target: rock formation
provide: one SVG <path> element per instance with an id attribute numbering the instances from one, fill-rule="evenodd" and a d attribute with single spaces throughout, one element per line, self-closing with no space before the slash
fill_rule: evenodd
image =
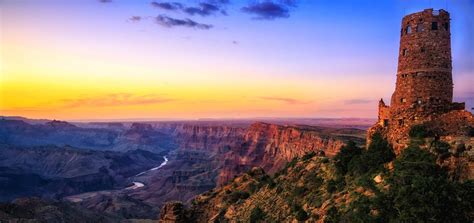
<path id="1" fill-rule="evenodd" d="M 223 168 L 220 172 L 218 181 L 221 185 L 239 174 L 247 171 L 254 167 L 262 167 L 266 172 L 273 173 L 277 171 L 294 158 L 303 156 L 308 153 L 322 153 L 331 156 L 335 155 L 344 144 L 351 140 L 361 144 L 365 143 L 361 137 L 363 134 L 361 130 L 353 129 L 337 129 L 306 126 L 285 126 L 258 122 L 252 125 L 247 129 L 243 138 L 241 146 L 231 148 L 224 156 L 224 161 Z"/>

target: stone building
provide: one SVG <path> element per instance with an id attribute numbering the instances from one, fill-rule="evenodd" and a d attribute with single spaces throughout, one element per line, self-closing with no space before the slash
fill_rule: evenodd
<path id="1" fill-rule="evenodd" d="M 425 9 L 426 10 L 405 16 L 402 21 L 397 76 L 395 91 L 392 96 L 390 106 L 386 105 L 384 101 L 380 100 L 379 104 L 378 123 L 369 130 L 369 138 L 376 131 L 382 132 L 398 153 L 409 144 L 409 130 L 416 125 L 424 125 L 430 128 L 438 138 L 452 136 L 467 136 L 474 125 L 474 118 L 472 114 L 465 110 L 465 104 L 453 102 L 453 87 L 451 53 L 450 14 L 444 10 Z"/>

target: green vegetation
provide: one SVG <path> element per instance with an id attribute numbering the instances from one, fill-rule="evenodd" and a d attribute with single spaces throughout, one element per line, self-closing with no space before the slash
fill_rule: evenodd
<path id="1" fill-rule="evenodd" d="M 302 209 L 299 209 L 296 213 L 296 219 L 299 221 L 304 221 L 308 219 L 309 217 L 307 213 Z"/>
<path id="2" fill-rule="evenodd" d="M 275 222 L 289 220 L 281 217 L 291 215 L 298 221 L 306 221 L 313 222 L 320 218 L 327 222 L 353 222 L 357 223 L 378 222 L 471 222 L 474 204 L 474 181 L 458 182 L 448 175 L 448 171 L 438 166 L 437 161 L 446 156 L 461 153 L 467 149 L 465 145 L 457 144 L 455 150 L 451 150 L 451 145 L 438 140 L 432 142 L 427 150 L 420 147 L 426 141 L 417 139 L 396 158 L 389 143 L 380 134 L 375 133 L 367 149 L 358 147 L 353 143 L 349 143 L 332 159 L 311 154 L 307 154 L 299 159 L 293 159 L 286 167 L 273 177 L 257 171 L 247 174 L 245 191 L 224 191 L 226 201 L 238 205 L 244 205 L 248 202 L 241 202 L 256 193 L 260 193 L 257 197 L 286 203 L 281 210 L 276 209 L 279 215 L 269 212 L 265 213 L 258 207 L 250 207 L 250 222 L 261 222 L 270 219 Z M 413 136 L 427 136 L 421 133 L 420 127 Z"/>
<path id="3" fill-rule="evenodd" d="M 333 206 L 327 210 L 326 217 L 324 220 L 325 223 L 337 223 L 341 222 L 340 215 L 339 211 Z"/>
<path id="4" fill-rule="evenodd" d="M 229 203 L 233 203 L 237 202 L 237 201 L 242 199 L 243 200 L 247 199 L 250 195 L 248 192 L 240 191 L 236 190 L 238 191 L 235 191 L 231 192 L 227 198 Z"/>
<path id="5" fill-rule="evenodd" d="M 392 160 L 395 156 L 392 149 L 387 140 L 383 139 L 380 133 L 375 133 L 369 146 L 367 150 L 362 149 L 357 147 L 354 143 L 349 143 L 341 149 L 340 153 L 338 153 L 334 159 L 336 168 L 338 173 L 343 175 L 347 173 L 357 176 L 360 176 L 366 174 L 370 174 L 382 169 L 384 164 Z"/>
<path id="6" fill-rule="evenodd" d="M 415 125 L 410 129 L 409 136 L 412 138 L 418 138 L 420 139 L 429 137 L 433 137 L 436 135 L 424 125 Z"/>
<path id="7" fill-rule="evenodd" d="M 331 179 L 327 182 L 326 187 L 327 192 L 329 193 L 333 193 L 339 191 L 343 189 L 345 185 L 345 182 L 343 178 L 341 177 L 336 177 L 335 179 Z"/>
<path id="8" fill-rule="evenodd" d="M 255 207 L 251 212 L 249 221 L 252 223 L 264 222 L 265 218 L 266 220 L 266 215 L 259 207 Z"/>
<path id="9" fill-rule="evenodd" d="M 474 183 L 471 181 L 461 184 L 450 180 L 446 171 L 436 164 L 436 156 L 428 151 L 420 149 L 417 145 L 409 148 L 405 149 L 399 157 L 395 159 L 393 172 L 386 176 L 386 180 L 390 186 L 388 190 L 379 190 L 373 185 L 373 181 L 367 181 L 369 185 L 363 185 L 364 188 L 369 188 L 376 193 L 370 197 L 362 195 L 356 196 L 345 213 L 342 218 L 349 222 L 469 222 L 469 214 L 472 210 L 473 195 L 472 194 Z M 359 185 L 364 182 L 364 176 L 356 178 Z"/>
<path id="10" fill-rule="evenodd" d="M 307 154 L 303 155 L 301 159 L 304 161 L 306 161 L 316 156 L 316 153 L 315 152 L 311 152 L 309 153 L 305 153 Z"/>
<path id="11" fill-rule="evenodd" d="M 295 217 L 298 221 L 304 221 L 308 219 L 309 217 L 308 215 L 301 206 L 295 203 L 293 203 L 291 207 L 292 212 L 294 213 Z"/>
<path id="12" fill-rule="evenodd" d="M 468 212 L 473 209 L 470 203 L 474 200 L 462 202 L 464 198 L 459 195 L 472 192 L 474 188 L 470 188 L 470 192 L 466 191 L 455 182 L 450 181 L 448 177 L 447 172 L 436 164 L 436 157 L 430 153 L 417 147 L 406 148 L 394 164 L 395 168 L 390 180 L 391 187 L 388 193 L 389 197 L 393 202 L 393 209 L 396 210 L 397 216 L 393 216 L 400 222 L 431 222 L 469 222 L 469 217 Z"/>
<path id="13" fill-rule="evenodd" d="M 298 158 L 296 157 L 294 158 L 289 162 L 286 164 L 286 168 L 284 169 L 290 168 L 295 166 L 298 160 Z"/>
<path id="14" fill-rule="evenodd" d="M 334 158 L 336 168 L 338 172 L 338 173 L 343 175 L 347 173 L 348 172 L 349 164 L 352 159 L 357 156 L 359 156 L 363 153 L 361 148 L 356 146 L 356 145 L 353 141 L 349 141 L 346 145 L 342 147 L 340 151 Z"/>
<path id="15" fill-rule="evenodd" d="M 474 127 L 469 127 L 468 132 L 468 136 L 473 137 L 474 137 Z"/>
<path id="16" fill-rule="evenodd" d="M 450 156 L 451 155 L 449 151 L 449 150 L 451 147 L 448 143 L 441 141 L 437 140 L 433 142 L 432 143 L 430 149 L 434 154 L 438 155 L 438 156 L 440 159 L 444 159 Z"/>

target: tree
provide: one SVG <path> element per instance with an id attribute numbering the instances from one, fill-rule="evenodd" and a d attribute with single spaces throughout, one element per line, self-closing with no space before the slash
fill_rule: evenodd
<path id="1" fill-rule="evenodd" d="M 354 156 L 349 163 L 348 167 L 348 171 L 356 175 L 370 174 L 378 170 L 382 169 L 384 163 L 389 162 L 395 158 L 392 148 L 386 139 L 383 138 L 381 134 L 377 132 L 373 136 L 370 144 L 367 150 L 363 152 L 360 156 Z"/>
<path id="2" fill-rule="evenodd" d="M 350 162 L 353 158 L 362 154 L 362 150 L 361 148 L 356 146 L 356 145 L 353 141 L 349 141 L 346 145 L 342 147 L 340 151 L 336 155 L 334 158 L 335 164 L 335 166 L 338 172 L 339 173 L 343 175 L 347 173 L 348 171 L 348 167 Z"/>
<path id="3" fill-rule="evenodd" d="M 263 222 L 265 220 L 266 216 L 266 214 L 258 207 L 254 207 L 256 208 L 252 209 L 250 216 L 250 222 L 252 223 Z"/>
<path id="4" fill-rule="evenodd" d="M 469 212 L 472 211 L 472 206 L 471 202 L 465 200 L 468 196 L 461 197 L 465 192 L 463 188 L 457 185 L 457 183 L 449 181 L 447 172 L 436 164 L 436 157 L 428 151 L 423 150 L 415 146 L 413 146 L 404 150 L 400 156 L 394 163 L 394 171 L 392 176 L 389 180 L 390 184 L 389 198 L 393 201 L 393 211 L 396 213 L 395 218 L 395 222 L 469 222 Z"/>
<path id="5" fill-rule="evenodd" d="M 409 136 L 412 138 L 421 138 L 419 139 L 430 137 L 434 137 L 434 133 L 430 130 L 429 129 L 427 126 L 423 125 L 416 125 L 412 127 L 409 132 Z"/>

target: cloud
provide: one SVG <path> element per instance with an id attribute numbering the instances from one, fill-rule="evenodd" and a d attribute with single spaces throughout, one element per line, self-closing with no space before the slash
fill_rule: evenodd
<path id="1" fill-rule="evenodd" d="M 204 24 L 196 22 L 190 19 L 177 19 L 169 17 L 165 15 L 160 15 L 156 17 L 155 18 L 156 23 L 165 27 L 167 27 L 171 28 L 177 26 L 187 27 L 201 29 L 207 30 L 213 28 L 213 26 L 209 24 Z"/>
<path id="2" fill-rule="evenodd" d="M 62 107 L 66 108 L 87 107 L 107 107 L 120 106 L 141 105 L 158 104 L 176 101 L 175 99 L 168 98 L 157 95 L 136 95 L 124 93 L 117 94 L 110 94 L 102 96 L 96 97 L 87 97 L 72 99 L 66 99 L 60 102 L 64 105 Z"/>
<path id="3" fill-rule="evenodd" d="M 184 12 L 190 15 L 194 15 L 197 14 L 203 16 L 208 16 L 215 13 L 216 11 L 217 13 L 220 9 L 217 5 L 206 3 L 201 3 L 200 2 L 199 7 L 189 7 L 184 9 Z"/>
<path id="4" fill-rule="evenodd" d="M 219 12 L 223 15 L 227 15 L 226 9 L 225 11 L 224 6 L 230 2 L 227 0 L 207 0 L 209 1 L 200 2 L 197 6 L 187 7 L 181 3 L 175 2 L 157 2 L 155 1 L 150 4 L 155 7 L 163 10 L 172 11 L 180 11 L 189 15 L 194 16 L 194 15 L 207 16 L 219 13 Z"/>
<path id="5" fill-rule="evenodd" d="M 296 7 L 296 0 L 283 0 L 278 3 L 273 1 L 266 1 L 254 3 L 251 4 L 242 8 L 241 10 L 246 13 L 256 15 L 255 19 L 272 20 L 278 18 L 286 18 L 290 17 L 290 11 L 289 7 Z"/>
<path id="6" fill-rule="evenodd" d="M 181 3 L 175 2 L 159 2 L 161 3 L 155 2 L 151 2 L 151 5 L 157 8 L 163 9 L 166 10 L 175 11 L 184 8 L 184 7 Z"/>
<path id="7" fill-rule="evenodd" d="M 113 1 L 111 0 L 99 0 L 100 3 L 110 3 Z"/>
<path id="8" fill-rule="evenodd" d="M 295 105 L 293 104 L 307 104 L 310 102 L 307 102 L 292 98 L 276 97 L 260 97 L 260 99 L 265 100 L 281 102 L 283 103 Z"/>
<path id="9" fill-rule="evenodd" d="M 142 20 L 143 18 L 140 16 L 133 16 L 128 19 L 128 20 L 132 22 L 138 22 Z"/>
<path id="10" fill-rule="evenodd" d="M 375 101 L 367 99 L 359 98 L 357 99 L 352 99 L 346 100 L 345 99 L 344 104 L 350 105 L 361 104 L 366 104 L 374 102 Z"/>

